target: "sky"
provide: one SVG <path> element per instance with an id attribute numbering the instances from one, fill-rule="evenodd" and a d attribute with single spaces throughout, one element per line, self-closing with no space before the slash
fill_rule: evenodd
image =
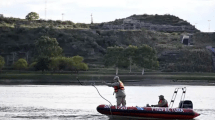
<path id="1" fill-rule="evenodd" d="M 96 23 L 106 22 L 128 17 L 135 14 L 137 15 L 148 14 L 153 15 L 157 14 L 161 15 L 168 14 L 174 15 L 189 22 L 202 32 L 215 32 L 215 0 L 0 0 L 0 14 L 2 14 L 6 17 L 11 17 L 20 18 L 24 19 L 27 14 L 31 12 L 36 12 L 40 15 L 40 19 L 44 19 L 49 20 L 49 19 L 56 20 L 68 20 L 72 21 L 76 23 L 91 23 L 91 13 L 93 16 L 93 22 Z M 46 17 L 45 14 L 45 7 L 46 9 Z"/>

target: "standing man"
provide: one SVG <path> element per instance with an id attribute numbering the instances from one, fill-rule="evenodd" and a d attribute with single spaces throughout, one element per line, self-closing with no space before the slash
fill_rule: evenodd
<path id="1" fill-rule="evenodd" d="M 122 106 L 126 106 L 126 102 L 125 98 L 126 96 L 125 92 L 124 85 L 120 80 L 118 76 L 115 76 L 113 80 L 114 83 L 106 83 L 104 80 L 103 83 L 110 87 L 114 87 L 114 92 L 116 95 L 117 102 L 117 106 L 120 106 L 122 103 Z"/>

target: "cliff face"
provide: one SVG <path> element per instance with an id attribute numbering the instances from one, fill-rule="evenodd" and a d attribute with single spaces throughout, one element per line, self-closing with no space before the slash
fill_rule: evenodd
<path id="1" fill-rule="evenodd" d="M 92 24 L 91 29 L 95 29 L 110 30 L 137 30 L 144 29 L 156 31 L 167 32 L 183 32 L 194 33 L 199 31 L 193 26 L 189 23 L 177 17 L 170 15 L 134 15 L 123 19 L 119 19 L 112 22 L 104 23 L 93 25 Z"/>

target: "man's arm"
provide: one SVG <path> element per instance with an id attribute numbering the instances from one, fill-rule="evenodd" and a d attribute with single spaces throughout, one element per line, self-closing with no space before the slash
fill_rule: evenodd
<path id="1" fill-rule="evenodd" d="M 103 83 L 108 86 L 110 87 L 119 86 L 119 82 L 110 83 L 106 83 L 105 80 Z"/>

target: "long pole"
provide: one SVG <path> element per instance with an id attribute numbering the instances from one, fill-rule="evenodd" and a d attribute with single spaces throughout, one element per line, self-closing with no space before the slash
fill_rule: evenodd
<path id="1" fill-rule="evenodd" d="M 63 22 L 63 17 L 64 13 L 62 13 L 62 20 Z"/>
<path id="2" fill-rule="evenodd" d="M 195 27 L 197 27 L 197 23 L 195 23 Z"/>
<path id="3" fill-rule="evenodd" d="M 208 20 L 209 24 L 208 32 L 210 32 L 210 21 L 212 20 Z"/>
<path id="4" fill-rule="evenodd" d="M 45 0 L 45 21 L 46 19 L 46 14 L 47 4 L 47 0 Z"/>
<path id="5" fill-rule="evenodd" d="M 93 16 L 91 12 L 91 24 L 93 24 Z"/>

